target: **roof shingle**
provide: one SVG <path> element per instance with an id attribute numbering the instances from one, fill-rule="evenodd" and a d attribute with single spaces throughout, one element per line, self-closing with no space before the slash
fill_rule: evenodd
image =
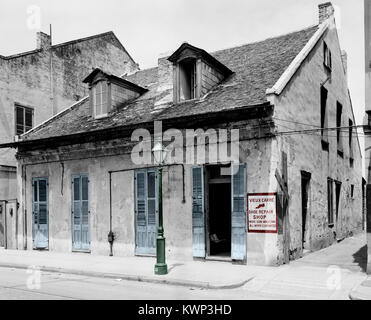
<path id="1" fill-rule="evenodd" d="M 140 98 L 115 110 L 106 118 L 95 120 L 90 114 L 90 108 L 88 99 L 84 100 L 47 122 L 22 136 L 22 140 L 35 140 L 98 130 L 153 121 L 208 113 L 235 109 L 247 106 L 263 104 L 267 102 L 266 90 L 272 87 L 294 59 L 318 29 L 318 25 L 303 30 L 253 43 L 211 53 L 217 59 L 234 72 L 230 77 L 213 89 L 204 97 L 199 100 L 192 100 L 177 104 L 167 102 L 158 106 L 159 102 L 169 94 L 172 88 L 161 89 L 161 78 L 158 67 L 147 69 L 125 77 L 129 81 L 148 89 Z"/>

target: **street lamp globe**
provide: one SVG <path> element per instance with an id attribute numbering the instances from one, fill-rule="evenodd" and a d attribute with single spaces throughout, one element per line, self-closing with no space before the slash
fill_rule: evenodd
<path id="1" fill-rule="evenodd" d="M 157 164 L 162 165 L 164 164 L 167 158 L 168 154 L 168 149 L 161 144 L 163 143 L 157 142 L 153 149 L 152 150 L 154 157 L 155 160 Z"/>

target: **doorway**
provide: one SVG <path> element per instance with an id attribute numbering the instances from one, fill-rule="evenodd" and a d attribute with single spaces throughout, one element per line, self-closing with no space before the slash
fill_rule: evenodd
<path id="1" fill-rule="evenodd" d="M 211 257 L 224 258 L 231 259 L 231 231 L 232 227 L 231 222 L 231 179 L 230 175 L 223 175 L 223 166 L 216 165 L 207 167 L 207 217 L 207 255 Z"/>
<path id="2" fill-rule="evenodd" d="M 302 209 L 302 247 L 303 251 L 305 250 L 309 250 L 308 236 L 309 226 L 308 220 L 309 212 L 309 204 L 310 184 L 311 174 L 307 172 L 303 171 L 301 173 L 301 187 Z"/>

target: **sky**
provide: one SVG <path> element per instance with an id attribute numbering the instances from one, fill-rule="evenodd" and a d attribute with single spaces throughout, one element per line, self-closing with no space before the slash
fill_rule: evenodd
<path id="1" fill-rule="evenodd" d="M 49 33 L 49 24 L 52 24 L 54 44 L 113 30 L 130 54 L 142 69 L 155 66 L 160 55 L 175 51 L 182 42 L 186 41 L 209 52 L 261 40 L 305 28 L 318 23 L 318 4 L 327 0 L 163 0 L 62 0 L 0 0 L 0 55 L 8 55 L 36 49 L 36 32 L 40 30 Z M 341 47 L 348 52 L 348 70 L 349 84 L 357 125 L 362 124 L 364 115 L 364 45 L 363 0 L 333 0 L 332 3 L 336 6 Z M 38 9 L 40 9 L 40 23 L 34 19 Z"/>

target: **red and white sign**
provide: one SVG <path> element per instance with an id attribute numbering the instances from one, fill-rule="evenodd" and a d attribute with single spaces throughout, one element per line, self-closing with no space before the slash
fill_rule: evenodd
<path id="1" fill-rule="evenodd" d="M 258 194 L 247 194 L 247 208 L 248 230 L 249 232 L 264 233 L 277 233 L 278 226 L 277 211 L 277 201 L 275 193 L 262 193 Z"/>

